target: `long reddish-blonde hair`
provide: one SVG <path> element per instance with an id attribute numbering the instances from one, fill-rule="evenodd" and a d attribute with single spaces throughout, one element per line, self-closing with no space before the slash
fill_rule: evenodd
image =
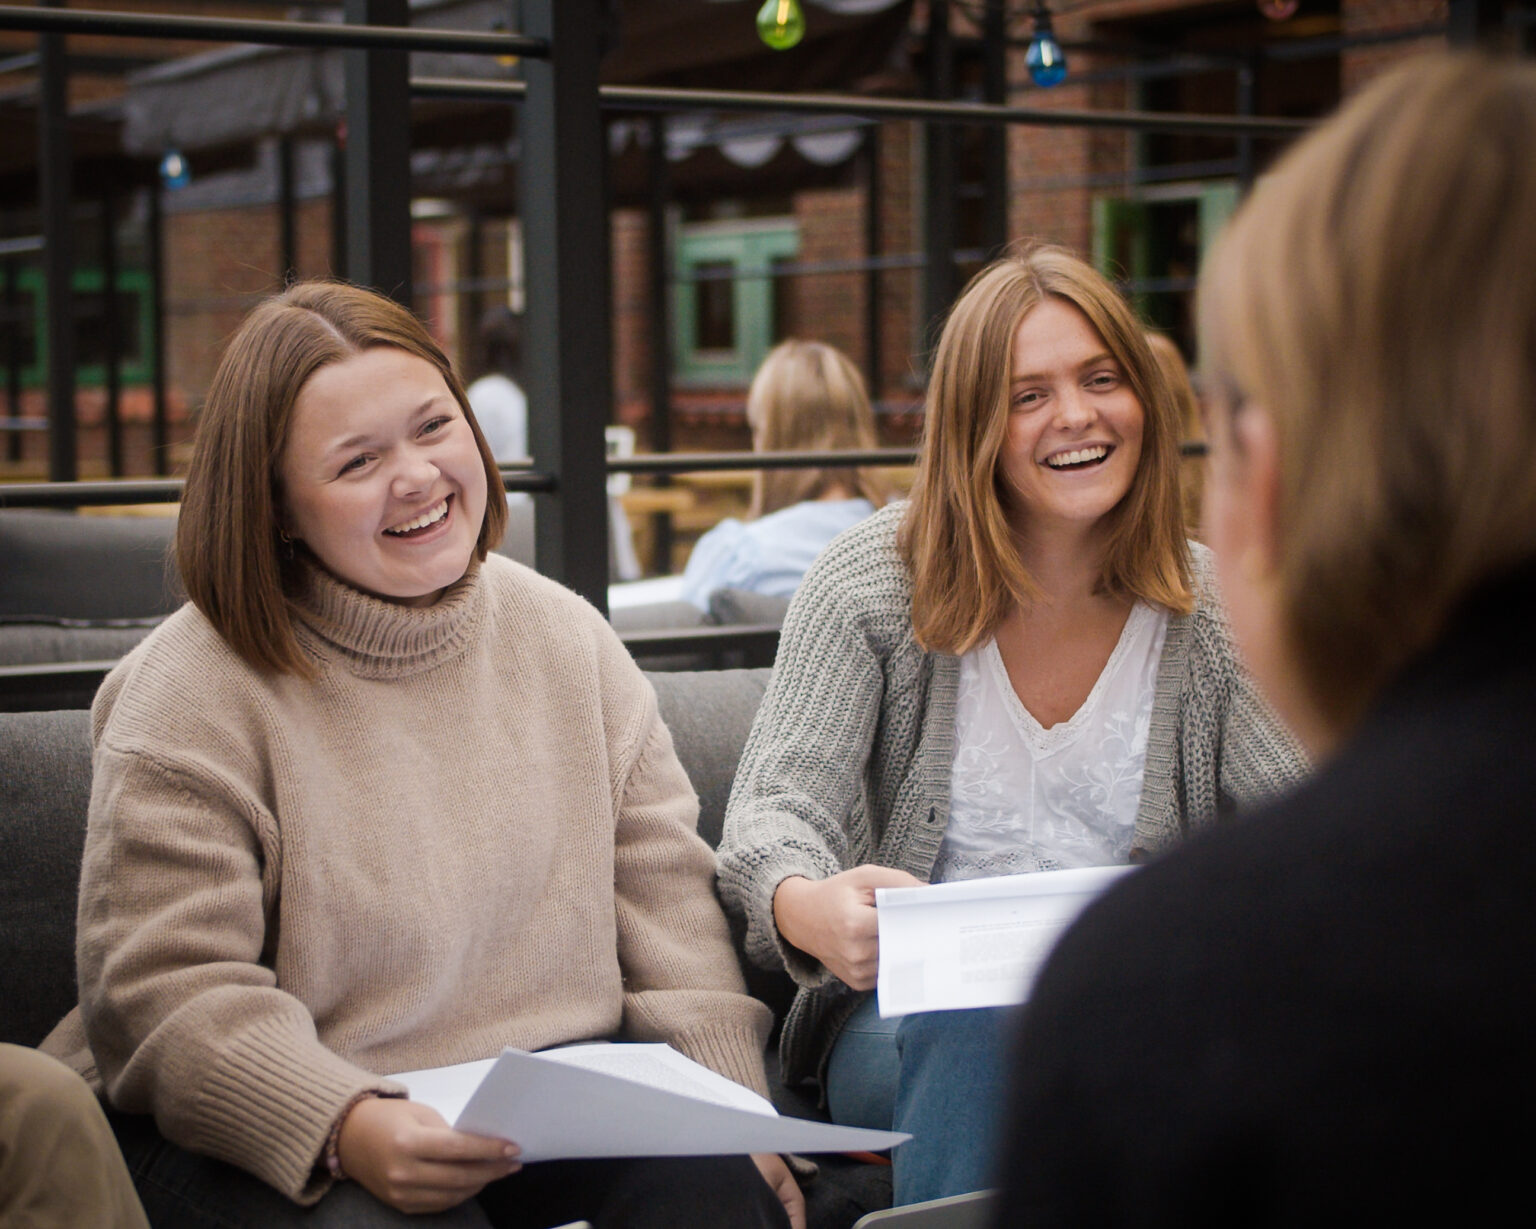
<path id="1" fill-rule="evenodd" d="M 1177 410 L 1136 317 L 1119 293 L 1092 267 L 1062 248 L 1041 244 L 995 262 L 973 277 L 950 311 L 937 348 L 926 403 L 924 435 L 913 494 L 897 542 L 913 579 L 913 626 L 919 642 L 934 652 L 964 653 L 986 638 L 1015 604 L 1035 600 L 1039 590 L 1022 563 L 1008 519 L 998 460 L 1007 428 L 1013 340 L 1026 314 L 1049 297 L 1079 308 L 1123 370 L 1145 413 L 1141 457 L 1131 490 L 1110 514 L 1101 581 L 1103 591 L 1149 601 L 1178 613 L 1192 609 L 1190 558 L 1182 521 Z"/>

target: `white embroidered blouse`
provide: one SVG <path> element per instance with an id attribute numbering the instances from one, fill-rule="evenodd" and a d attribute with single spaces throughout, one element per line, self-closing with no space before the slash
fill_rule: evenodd
<path id="1" fill-rule="evenodd" d="M 1082 707 L 1067 721 L 1045 729 L 1023 705 L 1012 687 L 995 640 L 991 639 L 961 657 L 949 819 L 931 881 L 939 882 L 1035 871 L 1127 863 L 1139 801 L 1154 692 L 1168 621 L 1167 613 L 1139 602 L 1132 609 L 1113 652 Z"/>

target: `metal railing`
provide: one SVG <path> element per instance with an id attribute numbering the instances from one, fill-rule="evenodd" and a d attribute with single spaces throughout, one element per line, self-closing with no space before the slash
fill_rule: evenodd
<path id="1" fill-rule="evenodd" d="M 605 466 L 610 473 L 656 474 L 820 468 L 905 467 L 915 464 L 920 454 L 916 448 L 880 448 L 868 450 L 765 452 L 695 452 L 642 455 L 608 459 Z M 0 483 L 0 509 L 102 507 L 179 502 L 184 481 L 168 478 L 85 481 Z M 559 491 L 555 475 L 521 465 L 503 465 L 499 467 L 506 490 L 531 493 Z M 1206 442 L 1190 440 L 1180 443 L 1180 454 L 1191 459 L 1207 455 Z"/>
<path id="2" fill-rule="evenodd" d="M 525 33 L 475 32 L 413 27 L 405 0 L 344 0 L 345 22 L 282 21 L 34 7 L 0 7 L 0 28 L 39 33 L 41 80 L 55 83 L 39 93 L 63 142 L 62 38 L 80 34 L 344 49 L 357 55 L 349 61 L 348 103 L 347 191 L 349 276 L 398 294 L 410 285 L 407 123 L 387 123 L 396 95 L 515 102 L 522 106 L 521 201 L 527 259 L 529 401 L 540 408 L 529 423 L 534 465 L 504 470 L 507 489 L 545 494 L 536 522 L 538 566 L 605 608 L 607 527 L 601 494 L 607 472 L 672 473 L 835 464 L 911 464 L 911 450 L 882 450 L 876 455 L 679 454 L 670 451 L 668 428 L 657 426 L 659 454 L 604 462 L 601 430 L 611 396 L 605 203 L 600 192 L 605 147 L 599 109 L 652 113 L 685 110 L 841 115 L 870 121 L 911 120 L 930 125 L 1028 125 L 1287 139 L 1306 128 L 1306 121 L 1252 117 L 1046 108 L 946 100 L 599 85 L 597 77 L 602 0 L 525 0 Z M 71 507 L 175 501 L 180 489 L 173 479 L 150 482 L 12 484 L 0 487 L 0 507 Z M 522 57 L 525 82 L 407 77 L 405 55 L 410 50 Z M 74 474 L 73 374 L 60 345 L 50 348 L 50 450 L 55 478 Z M 48 338 L 59 340 L 69 331 L 67 259 L 50 255 Z M 928 243 L 929 299 L 946 280 L 933 270 L 954 267 L 956 246 Z M 157 456 L 165 454 L 163 362 L 155 362 Z M 655 313 L 657 365 L 670 353 L 664 310 Z M 386 61 L 402 88 L 392 92 L 373 69 Z M 45 254 L 69 241 L 58 231 L 44 235 Z M 44 167 L 43 183 L 68 184 Z M 663 419 L 670 396 L 655 400 Z"/>
<path id="3" fill-rule="evenodd" d="M 884 121 L 908 120 L 967 125 L 979 124 L 1085 128 L 1211 135 L 1293 137 L 1313 126 L 1311 121 L 1302 120 L 1160 112 L 1038 108 L 958 101 L 939 101 L 825 93 L 786 93 L 609 85 L 599 88 L 599 102 L 605 109 L 642 112 L 692 110 L 832 115 Z M 463 78 L 412 77 L 409 84 L 414 97 L 519 102 L 525 95 L 524 83 Z"/>
<path id="4" fill-rule="evenodd" d="M 0 6 L 0 30 L 47 33 L 149 38 L 353 50 L 437 51 L 450 53 L 547 58 L 551 52 L 549 40 L 512 33 L 438 30 L 408 26 L 369 26 L 347 23 L 232 18 L 166 14 L 138 14 L 112 11 Z"/>
<path id="5" fill-rule="evenodd" d="M 642 668 L 678 667 L 678 658 L 686 659 L 680 665 L 687 669 L 772 666 L 781 630 L 777 626 L 762 624 L 696 627 L 692 629 L 619 632 L 620 639 Z M 41 711 L 89 707 L 103 679 L 116 666 L 118 658 L 0 667 L 0 712 Z"/>

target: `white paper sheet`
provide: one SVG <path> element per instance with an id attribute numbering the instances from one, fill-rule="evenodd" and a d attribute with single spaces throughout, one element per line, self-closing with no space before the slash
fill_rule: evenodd
<path id="1" fill-rule="evenodd" d="M 1126 865 L 1034 873 L 876 891 L 879 943 L 877 990 L 880 1014 L 886 1018 L 915 1012 L 1010 1005 L 1024 1001 L 1056 941 L 1089 902 L 1133 868 Z"/>
<path id="2" fill-rule="evenodd" d="M 721 1155 L 760 1152 L 821 1152 L 889 1149 L 911 1137 L 906 1134 L 847 1127 L 779 1116 L 769 1102 L 664 1046 L 619 1044 L 573 1047 L 534 1054 L 508 1047 L 495 1059 L 395 1075 L 416 1100 L 433 1107 L 458 1129 L 517 1142 L 524 1162 L 592 1157 Z"/>

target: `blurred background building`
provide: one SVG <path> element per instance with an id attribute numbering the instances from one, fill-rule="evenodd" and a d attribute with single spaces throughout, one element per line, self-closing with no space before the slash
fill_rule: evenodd
<path id="1" fill-rule="evenodd" d="M 1154 132 L 1131 127 L 971 124 L 710 106 L 668 108 L 605 103 L 612 391 L 609 422 L 631 429 L 639 452 L 747 449 L 744 394 L 756 365 L 777 340 L 800 336 L 834 343 L 864 370 L 885 444 L 915 441 L 932 323 L 972 271 L 1009 243 L 1037 237 L 1081 248 L 1122 282 L 1150 324 L 1169 333 L 1194 361 L 1190 297 L 1202 253 L 1284 138 Z M 73 187 L 66 217 L 73 241 L 76 461 L 80 476 L 175 473 L 224 340 L 249 306 L 293 277 L 347 276 L 343 51 L 69 34 L 63 43 Z M 603 85 L 990 102 L 1057 112 L 1143 112 L 1311 120 L 1389 63 L 1457 36 L 1530 47 L 1532 6 L 1481 0 L 801 0 L 805 37 L 781 51 L 758 36 L 758 0 L 609 0 L 603 13 Z M 491 306 L 526 307 L 517 167 L 520 151 L 518 102 L 414 88 L 409 112 L 410 300 L 469 380 L 484 372 L 476 326 Z M 48 475 L 47 351 L 37 34 L 0 30 L 0 476 L 12 480 Z M 649 570 L 672 570 L 700 530 L 744 502 L 748 474 L 682 475 L 663 489 L 642 478 L 625 494 Z M 92 0 L 72 7 L 337 22 L 342 6 L 314 0 L 201 4 L 178 0 Z M 518 0 L 414 0 L 413 26 L 474 31 L 521 29 Z M 518 82 L 524 67 L 514 58 L 419 52 L 410 54 L 411 81 Z M 1066 57 L 1064 81 L 1029 63 L 1045 28 Z"/>

